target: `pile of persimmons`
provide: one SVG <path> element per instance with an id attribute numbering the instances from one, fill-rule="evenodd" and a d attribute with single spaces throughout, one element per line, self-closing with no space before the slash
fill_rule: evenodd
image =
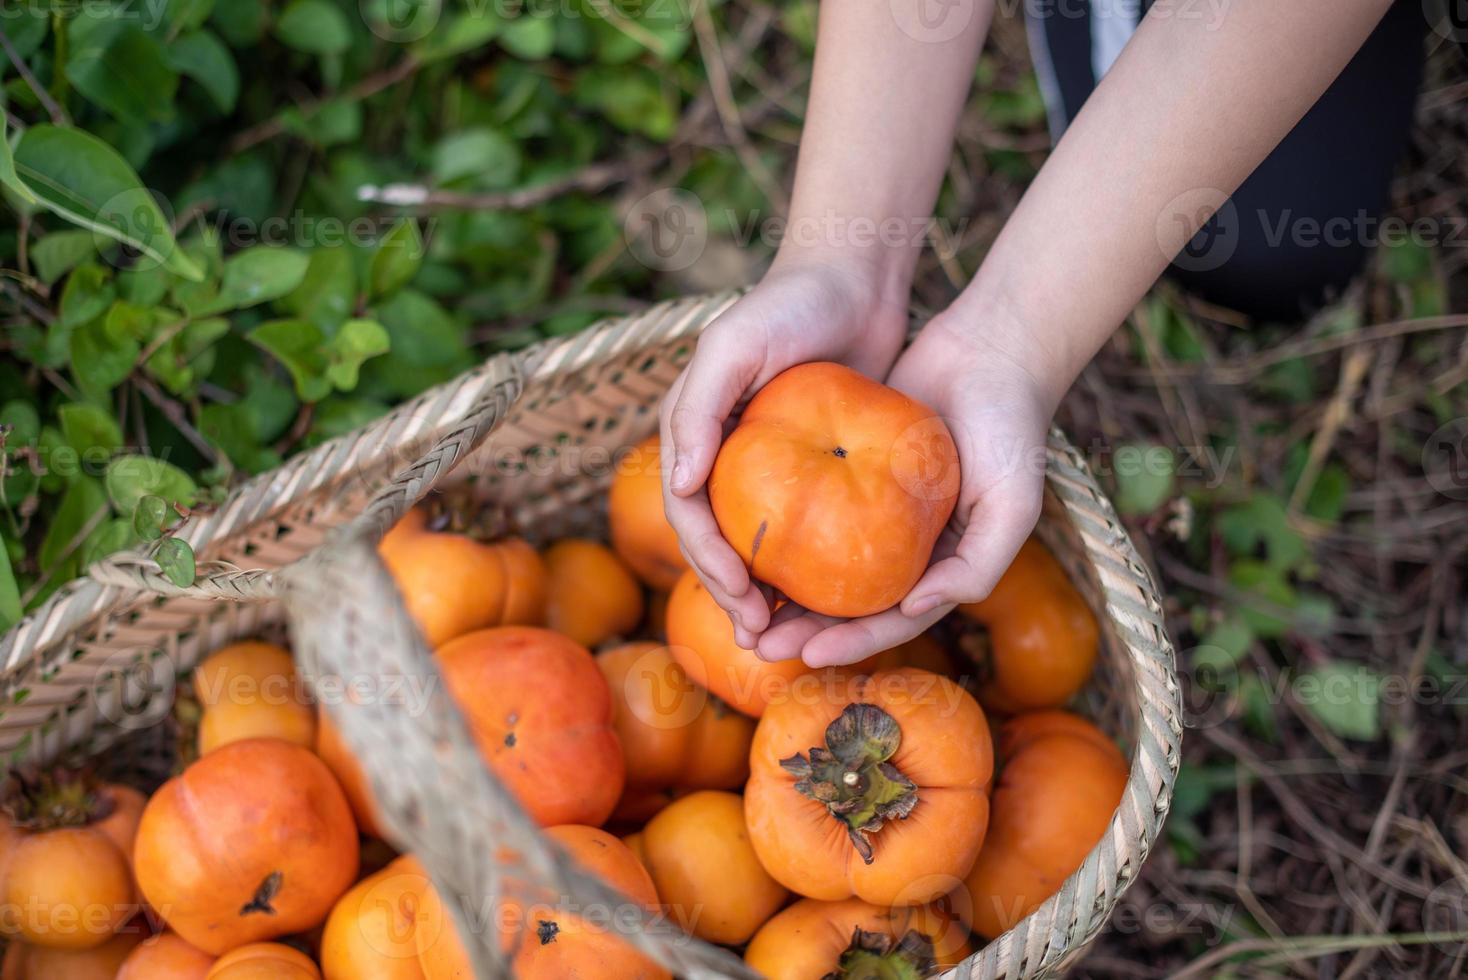
<path id="1" fill-rule="evenodd" d="M 611 540 L 561 539 L 538 551 L 524 540 L 465 534 L 471 515 L 438 506 L 411 511 L 379 548 L 489 766 L 556 845 L 626 897 L 626 909 L 591 909 L 512 886 L 493 909 L 467 898 L 472 920 L 509 950 L 516 976 L 533 980 L 649 980 L 670 975 L 624 940 L 642 909 L 664 916 L 691 935 L 737 950 L 755 970 L 777 980 L 920 977 L 955 964 L 1052 895 L 1101 837 L 1123 793 L 1128 767 L 1112 739 L 1066 706 L 1087 682 L 1097 656 L 1098 625 L 1059 565 L 1037 540 L 1027 543 L 993 594 L 912 641 L 849 667 L 811 669 L 798 660 L 768 663 L 735 643 L 732 623 L 686 564 L 662 510 L 658 444 L 650 439 L 624 456 L 607 498 Z M 413 857 L 392 852 L 364 773 L 282 647 L 252 640 L 214 651 L 179 694 L 186 765 L 150 797 L 70 769 L 12 775 L 0 821 L 0 928 L 8 938 L 2 980 L 250 980 L 254 978 L 437 980 L 472 976 L 455 918 Z M 753 400 L 721 450 L 708 491 L 719 526 L 758 579 L 803 608 L 853 617 L 890 607 L 916 583 L 954 506 L 958 460 L 948 430 L 925 407 L 836 365 L 805 365 L 777 378 Z"/>

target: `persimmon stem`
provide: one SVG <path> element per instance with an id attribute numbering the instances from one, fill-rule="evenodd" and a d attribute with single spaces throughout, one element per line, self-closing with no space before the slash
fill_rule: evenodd
<path id="1" fill-rule="evenodd" d="M 889 762 L 901 744 L 901 730 L 895 720 L 881 708 L 865 703 L 847 705 L 842 714 L 826 728 L 825 744 L 780 761 L 781 767 L 798 778 L 794 788 L 804 795 L 825 805 L 833 817 L 844 823 L 852 843 L 867 865 L 873 862 L 870 835 L 880 830 L 887 820 L 907 818 L 919 800 L 916 785 Z"/>
<path id="2" fill-rule="evenodd" d="M 927 936 L 915 930 L 910 930 L 900 938 L 888 934 L 867 931 L 858 927 L 854 930 L 852 941 L 839 960 L 838 969 L 825 975 L 821 980 L 923 980 L 937 969 L 933 944 Z"/>

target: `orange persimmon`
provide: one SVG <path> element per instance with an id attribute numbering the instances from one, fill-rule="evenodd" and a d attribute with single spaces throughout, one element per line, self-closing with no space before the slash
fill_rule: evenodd
<path id="1" fill-rule="evenodd" d="M 671 589 L 688 565 L 682 554 L 676 533 L 666 519 L 663 507 L 659 436 L 655 434 L 636 446 L 620 461 L 608 494 L 608 511 L 611 543 L 618 554 L 649 587 L 666 592 Z"/>
<path id="2" fill-rule="evenodd" d="M 1126 765 L 1116 745 L 1086 720 L 1059 712 L 1045 712 L 1038 716 L 1019 716 L 1000 728 L 1000 769 L 993 793 L 991 829 L 973 866 L 965 878 L 968 901 L 959 906 L 976 932 L 992 939 L 1014 925 L 1056 891 L 1102 837 L 1122 797 L 1128 777 Z"/>
<path id="3" fill-rule="evenodd" d="M 754 729 L 753 720 L 732 710 L 693 682 L 665 645 L 644 642 L 625 645 L 601 652 L 596 658 L 612 694 L 615 725 L 627 767 L 627 791 L 660 789 L 676 785 L 689 788 L 734 789 L 742 785 L 748 774 L 748 752 Z"/>
<path id="4" fill-rule="evenodd" d="M 640 585 L 619 557 L 603 544 L 586 539 L 564 539 L 554 543 L 543 553 L 549 581 L 545 624 L 590 649 L 613 638 L 631 634 L 643 617 L 644 601 Z"/>
<path id="5" fill-rule="evenodd" d="M 543 827 L 570 822 L 599 826 L 610 815 L 622 791 L 625 777 L 621 746 L 612 725 L 612 700 L 606 681 L 589 652 L 570 638 L 546 629 L 519 626 L 483 630 L 460 637 L 435 651 L 447 690 L 465 713 L 485 761 Z"/>
<path id="6" fill-rule="evenodd" d="M 793 700 L 771 706 L 759 723 L 751 753 L 751 777 L 744 795 L 750 838 L 765 868 L 786 887 L 808 897 L 832 901 L 854 896 L 880 906 L 926 903 L 951 889 L 972 864 L 984 839 L 989 807 L 987 788 L 993 769 L 993 747 L 984 712 L 971 696 L 951 680 L 916 668 L 901 668 L 870 674 L 852 674 L 838 697 Z"/>
<path id="7" fill-rule="evenodd" d="M 769 980 L 822 980 L 827 977 L 861 976 L 866 977 L 919 978 L 958 965 L 971 951 L 967 928 L 938 904 L 891 908 L 873 905 L 854 898 L 831 902 L 803 898 L 775 915 L 759 929 L 747 947 L 745 961 Z"/>
<path id="8" fill-rule="evenodd" d="M 311 751 L 276 739 L 252 739 L 228 744 L 198 760 L 154 793 L 143 813 L 135 845 L 136 877 L 150 906 L 163 912 L 170 928 L 198 949 L 217 955 L 245 944 L 311 928 L 319 924 L 357 876 L 358 838 L 347 800 L 329 769 Z"/>
<path id="9" fill-rule="evenodd" d="M 933 547 L 953 511 L 958 492 L 959 464 L 955 443 L 943 421 L 930 408 L 847 367 L 831 363 L 809 363 L 790 368 L 774 378 L 754 396 L 719 451 L 708 484 L 709 501 L 721 531 L 758 580 L 770 584 L 803 607 L 832 617 L 867 616 L 892 607 L 912 589 L 928 566 Z"/>
<path id="10" fill-rule="evenodd" d="M 375 804 L 365 770 L 347 746 L 325 709 L 318 711 L 315 751 L 332 772 L 345 794 L 359 830 L 369 837 L 382 837 Z"/>
<path id="11" fill-rule="evenodd" d="M 681 577 L 669 598 L 667 613 L 667 632 L 671 654 L 694 683 L 709 690 L 735 709 L 752 717 L 759 717 L 771 702 L 788 699 L 798 678 L 813 672 L 799 659 L 773 662 L 762 660 L 752 651 L 739 647 L 735 641 L 732 622 L 691 569 Z"/>
<path id="12" fill-rule="evenodd" d="M 114 980 L 120 976 L 119 970 L 144 937 L 142 926 L 134 926 L 109 936 L 99 945 L 86 948 L 67 948 L 39 946 L 14 941 L 7 949 L 0 975 L 0 980 Z M 155 980 L 167 980 L 166 976 L 159 976 Z"/>
<path id="13" fill-rule="evenodd" d="M 116 975 L 116 980 L 204 980 L 215 961 L 214 957 L 194 947 L 175 933 L 166 931 L 148 939 L 131 951 Z"/>
<path id="14" fill-rule="evenodd" d="M 400 858 L 381 870 L 361 880 L 340 898 L 327 919 L 321 940 L 320 957 L 324 978 L 330 980 L 424 980 L 419 962 L 416 931 L 422 911 L 423 893 L 431 882 L 412 858 Z"/>
<path id="15" fill-rule="evenodd" d="M 788 892 L 762 865 L 751 844 L 742 801 L 737 794 L 718 791 L 699 791 L 677 800 L 654 816 L 642 831 L 641 848 L 645 864 L 666 909 L 686 931 L 711 942 L 733 945 L 747 941 L 767 918 L 783 905 Z"/>
<path id="16" fill-rule="evenodd" d="M 207 657 L 196 669 L 193 678 L 194 691 L 203 711 L 198 730 L 198 749 L 201 756 L 233 741 L 263 737 L 278 738 L 310 748 L 315 740 L 316 715 L 296 675 L 294 662 L 288 650 L 273 644 L 249 641 L 226 646 Z"/>
<path id="17" fill-rule="evenodd" d="M 205 980 L 321 980 L 321 975 L 316 965 L 306 954 L 295 948 L 280 943 L 258 942 L 239 947 L 219 958 L 206 976 Z"/>
<path id="18" fill-rule="evenodd" d="M 1089 680 L 1098 655 L 1099 629 L 1094 615 L 1057 560 L 1037 538 L 1028 539 L 989 596 L 981 602 L 959 606 L 960 613 L 988 629 L 987 656 L 989 674 L 981 690 L 981 698 L 998 711 L 1014 712 L 1060 707 L 1070 700 Z"/>

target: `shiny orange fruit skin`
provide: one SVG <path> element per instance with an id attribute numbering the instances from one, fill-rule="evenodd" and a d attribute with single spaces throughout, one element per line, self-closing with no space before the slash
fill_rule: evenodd
<path id="1" fill-rule="evenodd" d="M 737 794 L 718 791 L 699 791 L 679 799 L 654 816 L 642 831 L 644 861 L 665 908 L 686 931 L 711 942 L 732 945 L 746 942 L 766 919 L 784 904 L 788 892 L 762 865 L 750 842 L 742 801 Z"/>
<path id="2" fill-rule="evenodd" d="M 1061 707 L 1089 681 L 1098 655 L 1099 631 L 1096 619 L 1058 561 L 1036 537 L 1029 538 L 987 599 L 959 607 L 961 614 L 988 627 L 991 675 L 985 686 L 986 701 L 992 698 L 996 707 L 1017 711 Z"/>
<path id="3" fill-rule="evenodd" d="M 749 944 L 745 954 L 746 963 L 770 980 L 819 980 L 839 971 L 840 958 L 850 945 L 856 928 L 899 938 L 915 929 L 934 944 L 934 956 L 941 970 L 956 966 L 972 951 L 967 928 L 936 905 L 891 908 L 881 907 L 856 899 L 828 902 L 805 898 L 780 911 L 761 927 Z"/>
<path id="4" fill-rule="evenodd" d="M 416 931 L 422 911 L 423 893 L 430 883 L 416 863 L 408 859 L 399 859 L 382 870 L 359 881 L 337 903 L 328 918 L 322 935 L 320 957 L 323 974 L 326 980 L 423 980 L 423 973 L 419 964 Z"/>
<path id="5" fill-rule="evenodd" d="M 627 792 L 675 786 L 734 789 L 742 785 L 748 774 L 748 751 L 755 727 L 751 719 L 735 712 L 692 683 L 666 646 L 642 641 L 600 652 L 595 658 L 610 687 L 614 708 L 614 724 L 620 740 L 627 769 Z"/>
<path id="6" fill-rule="evenodd" d="M 315 740 L 315 713 L 297 679 L 294 662 L 288 650 L 271 644 L 251 641 L 228 646 L 207 657 L 194 672 L 193 685 L 203 711 L 198 730 L 198 748 L 201 756 L 227 743 L 249 738 L 274 737 L 310 748 Z"/>
<path id="7" fill-rule="evenodd" d="M 494 548 L 461 534 L 430 531 L 426 527 L 426 514 L 413 509 L 392 529 L 379 544 L 379 553 L 397 585 L 407 609 L 419 627 L 431 649 L 455 637 L 500 623 L 505 603 L 506 571 L 504 559 Z"/>
<path id="8" fill-rule="evenodd" d="M 751 717 L 759 718 L 771 701 L 789 698 L 797 679 L 813 672 L 799 659 L 774 662 L 761 660 L 754 652 L 740 648 L 734 640 L 733 623 L 690 569 L 678 582 L 669 598 L 667 614 L 667 633 L 671 653 L 694 683 L 709 690 L 735 709 Z"/>
<path id="9" fill-rule="evenodd" d="M 623 789 L 625 774 L 621 746 L 612 724 L 612 700 L 606 681 L 588 650 L 561 634 L 534 627 L 503 627 L 467 634 L 435 651 L 447 690 L 464 712 L 486 762 L 542 827 L 571 822 L 600 826 L 611 813 Z"/>
<path id="10" fill-rule="evenodd" d="M 748 565 L 754 578 L 773 586 L 805 608 L 834 617 L 868 616 L 892 607 L 910 591 L 929 564 L 933 548 L 957 500 L 959 465 L 956 447 L 944 423 L 930 408 L 849 368 L 831 363 L 810 363 L 785 370 L 755 395 L 719 451 L 708 484 L 709 500 L 722 533 Z"/>
<path id="11" fill-rule="evenodd" d="M 7 949 L 0 975 L 0 980 L 113 980 L 119 976 L 118 971 L 130 954 L 143 940 L 143 927 L 137 926 L 112 935 L 101 944 L 90 948 L 72 949 L 48 947 L 14 943 Z M 167 980 L 162 975 L 155 980 Z"/>
<path id="12" fill-rule="evenodd" d="M 549 579 L 548 572 L 542 557 L 528 542 L 518 538 L 509 538 L 492 545 L 498 553 L 505 568 L 505 596 L 499 625 L 545 625 L 546 619 Z"/>
<path id="13" fill-rule="evenodd" d="M 569 913 L 553 905 L 506 902 L 504 942 L 519 945 L 512 965 L 517 980 L 670 980 L 670 973 L 630 945 L 602 915 L 588 919 Z M 566 850 L 576 863 L 644 909 L 657 910 L 659 898 L 648 872 L 632 851 L 617 838 L 598 828 L 569 825 L 547 829 L 547 837 Z M 615 923 L 628 920 L 633 909 L 624 912 L 608 909 Z"/>
<path id="14" fill-rule="evenodd" d="M 206 976 L 206 980 L 321 980 L 321 975 L 315 963 L 305 954 L 294 948 L 283 944 L 262 942 L 249 944 L 233 950 L 220 958 Z"/>
<path id="15" fill-rule="evenodd" d="M 546 624 L 588 648 L 594 648 L 614 638 L 630 635 L 642 620 L 644 603 L 641 587 L 628 568 L 614 552 L 600 543 L 586 539 L 563 539 L 546 548 L 543 556 L 549 579 Z"/>
<path id="16" fill-rule="evenodd" d="M 854 896 L 880 906 L 924 904 L 951 890 L 971 866 L 985 837 L 989 813 L 987 787 L 993 771 L 992 740 L 983 710 L 973 698 L 953 681 L 916 668 L 899 668 L 869 675 L 851 674 L 840 697 L 795 700 L 771 706 L 759 723 L 751 753 L 751 776 L 744 795 L 750 837 L 763 865 L 785 886 L 806 897 L 834 901 Z M 782 769 L 779 761 L 824 745 L 826 728 L 852 703 L 874 704 L 891 716 L 901 731 L 900 744 L 889 762 L 917 786 L 918 803 L 905 819 L 890 820 L 870 837 L 873 862 L 865 863 L 838 820 L 823 805 L 795 790 L 796 777 Z"/>
<path id="17" fill-rule="evenodd" d="M 688 565 L 682 554 L 676 533 L 666 518 L 663 505 L 659 437 L 655 434 L 633 448 L 619 464 L 608 494 L 608 508 L 611 543 L 618 554 L 650 588 L 666 592 L 672 588 Z"/>
<path id="18" fill-rule="evenodd" d="M 1013 746 L 1007 745 L 1008 726 L 1001 730 L 1000 744 L 1003 760 L 993 794 L 993 812 L 989 835 L 965 882 L 969 901 L 960 905 L 974 930 L 985 937 L 996 938 L 1056 892 L 1103 836 L 1126 788 L 1127 770 L 1115 745 L 1081 718 L 1059 726 L 1052 717 L 1027 732 L 1021 715 Z"/>
<path id="19" fill-rule="evenodd" d="M 155 792 L 144 811 L 135 846 L 136 879 L 149 905 L 163 912 L 170 927 L 193 946 L 216 955 L 245 944 L 312 928 L 320 923 L 356 877 L 359 853 L 357 832 L 347 800 L 329 769 L 310 751 L 280 740 L 258 739 L 231 743 L 201 758 Z M 253 907 L 257 896 L 274 891 L 268 898 L 269 911 Z"/>
<path id="20" fill-rule="evenodd" d="M 3 872 L 3 915 L 0 920 L 5 932 L 37 947 L 76 950 L 103 946 L 138 909 L 135 886 L 125 847 L 95 823 L 87 826 L 62 828 L 36 833 L 22 833 L 11 848 Z"/>
<path id="21" fill-rule="evenodd" d="M 116 975 L 116 980 L 204 980 L 215 961 L 214 957 L 194 947 L 173 932 L 164 932 L 146 940 L 129 954 Z"/>
<path id="22" fill-rule="evenodd" d="M 325 710 L 319 710 L 317 717 L 315 752 L 332 772 L 345 794 L 360 832 L 370 837 L 381 838 L 381 834 L 377 806 L 372 796 L 367 774 L 343 740 L 335 724 Z"/>

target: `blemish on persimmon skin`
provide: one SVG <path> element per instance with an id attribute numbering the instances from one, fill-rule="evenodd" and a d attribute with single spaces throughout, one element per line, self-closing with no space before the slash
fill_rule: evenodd
<path id="1" fill-rule="evenodd" d="M 848 454 L 847 450 L 844 447 L 838 446 L 833 450 L 833 454 L 838 458 L 846 458 Z"/>
<path id="2" fill-rule="evenodd" d="M 750 565 L 753 565 L 761 546 L 763 538 L 768 528 L 768 520 L 764 520 L 760 524 L 752 543 L 750 559 Z"/>
<path id="3" fill-rule="evenodd" d="M 554 941 L 560 929 L 556 922 L 549 920 L 539 920 L 537 927 L 537 937 L 541 945 L 547 945 Z"/>

